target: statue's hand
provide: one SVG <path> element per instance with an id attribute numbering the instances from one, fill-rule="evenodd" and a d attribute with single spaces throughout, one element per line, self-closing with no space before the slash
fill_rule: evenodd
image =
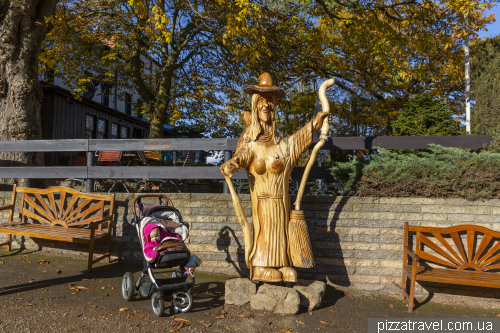
<path id="1" fill-rule="evenodd" d="M 240 171 L 240 159 L 238 156 L 234 158 L 223 164 L 220 168 L 221 172 L 225 175 L 231 178 L 236 172 Z"/>
<path id="2" fill-rule="evenodd" d="M 314 132 L 319 130 L 321 127 L 323 123 L 323 121 L 328 115 L 328 121 L 331 122 L 332 118 L 331 114 L 330 113 L 326 111 L 322 111 L 317 114 L 315 119 L 313 123 L 314 128 L 313 129 Z"/>

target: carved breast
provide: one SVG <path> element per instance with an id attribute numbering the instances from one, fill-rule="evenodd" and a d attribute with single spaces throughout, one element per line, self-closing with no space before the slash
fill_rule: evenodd
<path id="1" fill-rule="evenodd" d="M 266 171 L 266 165 L 265 160 L 259 157 L 258 157 L 254 160 L 253 165 L 253 167 L 256 173 L 260 175 L 264 174 Z"/>

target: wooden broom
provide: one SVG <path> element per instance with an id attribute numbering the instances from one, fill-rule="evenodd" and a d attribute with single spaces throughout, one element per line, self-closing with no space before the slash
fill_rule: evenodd
<path id="1" fill-rule="evenodd" d="M 292 210 L 291 212 L 288 230 L 290 255 L 293 267 L 308 268 L 314 267 L 314 258 L 312 252 L 308 231 L 307 224 L 305 220 L 304 212 L 300 209 L 300 205 L 310 171 L 316 158 L 318 152 L 327 141 L 329 129 L 329 117 L 325 117 L 321 129 L 321 134 L 318 142 L 313 149 L 311 156 L 306 166 L 301 182 L 295 203 L 295 210 Z M 329 79 L 320 86 L 318 93 L 321 103 L 323 111 L 329 112 L 330 110 L 326 94 L 326 89 L 334 84 L 334 79 Z"/>

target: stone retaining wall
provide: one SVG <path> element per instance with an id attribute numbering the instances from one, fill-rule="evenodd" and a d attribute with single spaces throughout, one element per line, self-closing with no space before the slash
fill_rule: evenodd
<path id="1" fill-rule="evenodd" d="M 390 198 L 361 198 L 355 197 L 305 196 L 302 207 L 305 211 L 316 262 L 316 268 L 299 270 L 299 278 L 325 280 L 326 275 L 338 287 L 352 287 L 360 290 L 399 293 L 401 281 L 403 226 L 406 221 L 413 225 L 444 227 L 472 223 L 500 231 L 500 200 L 482 200 L 472 202 L 460 199 Z M 167 194 L 181 212 L 185 221 L 190 223 L 190 237 L 188 241 L 191 251 L 199 255 L 204 262 L 198 271 L 206 273 L 233 276 L 247 276 L 248 271 L 244 263 L 244 252 L 242 231 L 236 219 L 230 196 L 226 194 L 176 194 Z M 130 261 L 141 260 L 140 248 L 135 229 L 130 225 L 133 217 L 130 205 L 136 194 L 116 194 L 117 206 L 117 220 L 114 234 L 113 253 L 119 260 Z M 417 295 L 439 293 L 458 295 L 472 295 L 482 297 L 499 297 L 500 293 L 490 289 L 427 283 L 416 288 Z M 17 243 L 29 249 L 40 249 L 73 253 L 86 249 L 68 243 L 16 237 Z M 250 195 L 240 195 L 249 221 L 251 216 Z M 0 192 L 0 205 L 10 203 L 10 193 Z M 0 244 L 6 235 L 0 234 Z"/>

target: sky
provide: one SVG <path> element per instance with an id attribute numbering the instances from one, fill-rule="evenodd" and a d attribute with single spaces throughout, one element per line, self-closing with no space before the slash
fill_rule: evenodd
<path id="1" fill-rule="evenodd" d="M 489 13 L 493 13 L 495 14 L 496 22 L 494 22 L 488 25 L 487 26 L 488 31 L 483 31 L 479 33 L 479 37 L 481 38 L 485 36 L 488 37 L 493 37 L 499 35 L 500 35 L 500 5 L 497 5 L 490 10 L 485 12 L 486 16 Z"/>

